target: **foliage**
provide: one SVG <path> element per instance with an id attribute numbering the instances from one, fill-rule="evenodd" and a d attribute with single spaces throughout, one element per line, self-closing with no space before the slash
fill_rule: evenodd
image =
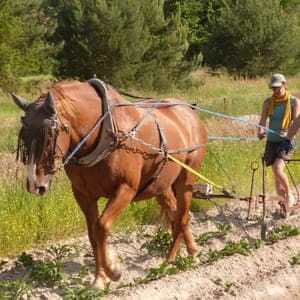
<path id="1" fill-rule="evenodd" d="M 90 287 L 82 288 L 73 288 L 67 287 L 64 293 L 64 299 L 67 300 L 92 300 L 97 299 L 103 297 L 108 294 L 109 294 L 110 290 L 110 288 L 108 284 L 102 291 L 96 291 Z"/>
<path id="2" fill-rule="evenodd" d="M 50 73 L 52 68 L 54 47 L 46 42 L 46 33 L 48 30 L 47 18 L 41 13 L 40 0 L 18 1 L 7 0 L 0 3 L 0 9 L 0 86 L 2 90 L 9 90 L 21 83 L 17 80 L 24 76 L 36 74 L 45 74 Z M 36 16 L 34 19 L 32 16 Z"/>
<path id="3" fill-rule="evenodd" d="M 21 256 L 20 256 L 18 260 L 18 264 L 24 266 L 28 271 L 28 278 L 35 286 L 40 285 L 44 286 L 53 287 L 57 283 L 62 280 L 66 278 L 66 274 L 62 272 L 63 263 L 59 261 L 52 261 L 48 262 L 38 261 L 33 260 L 32 255 L 23 252 Z"/>
<path id="4" fill-rule="evenodd" d="M 17 281 L 6 280 L 0 281 L 0 299 L 11 299 L 15 300 L 24 299 L 23 297 L 25 296 L 29 298 L 32 296 L 32 285 L 26 282 L 26 278 L 22 278 L 24 279 L 16 280 Z"/>
<path id="5" fill-rule="evenodd" d="M 271 235 L 266 238 L 265 243 L 268 244 L 273 244 L 278 241 L 286 238 L 290 236 L 295 236 L 300 234 L 300 230 L 299 228 L 295 228 L 290 225 L 285 225 L 285 224 L 280 227 L 275 229 L 275 232 Z"/>
<path id="6" fill-rule="evenodd" d="M 164 9 L 167 16 L 176 13 L 177 11 L 181 11 L 181 15 L 183 19 L 187 22 L 188 26 L 188 36 L 189 46 L 188 51 L 186 55 L 186 60 L 196 60 L 197 63 L 201 63 L 203 58 L 202 56 L 203 52 L 203 45 L 208 41 L 210 37 L 210 33 L 208 25 L 213 17 L 216 17 L 220 8 L 224 5 L 224 1 L 214 0 L 205 1 L 191 0 L 166 0 Z"/>
<path id="7" fill-rule="evenodd" d="M 183 78 L 191 72 L 205 66 L 215 69 L 225 70 L 237 76 L 254 77 L 280 71 L 285 73 L 296 74 L 299 70 L 300 51 L 298 46 L 300 38 L 300 0 L 272 0 L 268 1 L 256 0 L 209 0 L 205 1 L 191 0 L 151 0 L 147 1 L 129 0 L 72 0 L 68 1 L 46 0 L 1 0 L 0 8 L 0 88 L 5 91 L 24 88 L 22 79 L 26 76 L 39 75 L 54 75 L 60 78 L 74 78 L 87 79 L 96 74 L 102 79 L 116 86 L 124 88 L 153 89 L 160 91 L 181 83 L 185 84 Z"/>
<path id="8" fill-rule="evenodd" d="M 292 12 L 287 13 L 281 6 L 279 0 L 264 1 L 256 0 L 247 0 L 243 1 L 227 1 L 226 5 L 220 9 L 220 16 L 214 16 L 210 23 L 210 39 L 207 41 L 204 52 L 204 62 L 215 68 L 224 67 L 231 73 L 243 76 L 253 77 L 258 76 L 279 70 L 286 71 L 289 60 L 297 55 L 300 40 L 298 23 L 296 17 Z"/>
<path id="9" fill-rule="evenodd" d="M 294 265 L 300 265 L 300 252 L 299 254 L 293 257 L 292 256 L 292 260 L 291 264 Z"/>
<path id="10" fill-rule="evenodd" d="M 223 222 L 214 222 L 218 230 L 216 231 L 212 231 L 203 233 L 198 235 L 198 237 L 196 237 L 196 242 L 200 245 L 202 245 L 212 238 L 220 238 L 226 236 L 231 229 L 231 225 L 227 222 L 221 223 Z"/>
<path id="11" fill-rule="evenodd" d="M 150 269 L 147 275 L 143 278 L 139 277 L 134 279 L 134 281 L 136 285 L 140 284 L 144 284 L 151 281 L 157 280 L 168 275 L 170 275 L 178 273 L 178 272 L 186 270 L 195 266 L 195 260 L 193 256 L 190 256 L 186 257 L 179 257 L 173 262 L 175 263 L 163 263 L 158 267 L 150 268 Z"/>
<path id="12" fill-rule="evenodd" d="M 141 246 L 141 250 L 142 249 L 146 248 L 149 254 L 152 255 L 165 257 L 168 252 L 170 249 L 173 240 L 172 235 L 171 233 L 167 232 L 165 232 L 163 228 L 159 227 L 156 233 L 152 238 L 150 241 L 148 241 Z"/>
<path id="13" fill-rule="evenodd" d="M 53 36 L 53 42 L 58 43 L 63 42 L 63 46 L 57 56 L 60 63 L 57 70 L 57 75 L 65 77 L 78 77 L 85 80 L 95 74 L 103 79 L 117 86 L 122 87 L 135 84 L 149 88 L 165 86 L 180 75 L 185 65 L 182 61 L 187 47 L 186 36 L 186 28 L 181 22 L 179 14 L 165 19 L 163 13 L 163 1 L 149 1 L 143 2 L 136 0 L 95 1 L 91 0 L 74 0 L 66 2 L 50 1 L 57 18 L 57 27 Z"/>

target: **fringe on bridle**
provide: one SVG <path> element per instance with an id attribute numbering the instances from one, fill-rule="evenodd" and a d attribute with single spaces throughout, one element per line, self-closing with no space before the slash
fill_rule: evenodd
<path id="1" fill-rule="evenodd" d="M 26 127 L 22 127 L 19 134 L 18 138 L 17 153 L 16 160 L 20 161 L 26 165 L 30 163 L 36 163 L 41 162 L 43 158 L 47 151 L 47 147 L 50 140 L 50 153 L 47 153 L 49 155 L 48 160 L 54 161 L 55 153 L 56 139 L 56 135 L 53 136 L 53 138 L 49 138 L 51 131 L 51 125 L 33 131 L 32 130 L 26 130 Z"/>

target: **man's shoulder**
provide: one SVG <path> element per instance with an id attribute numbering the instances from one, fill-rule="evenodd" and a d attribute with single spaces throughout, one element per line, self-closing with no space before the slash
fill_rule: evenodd
<path id="1" fill-rule="evenodd" d="M 271 97 L 269 97 L 264 100 L 264 104 L 269 104 L 271 100 Z"/>

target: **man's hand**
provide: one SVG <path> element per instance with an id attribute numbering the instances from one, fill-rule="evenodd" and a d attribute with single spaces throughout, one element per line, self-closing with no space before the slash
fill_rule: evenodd
<path id="1" fill-rule="evenodd" d="M 295 140 L 292 140 L 292 141 L 288 139 L 286 139 L 280 143 L 279 147 L 279 151 L 285 151 L 287 153 L 290 151 L 292 151 L 296 149 L 296 144 Z"/>
<path id="2" fill-rule="evenodd" d="M 262 130 L 259 130 L 257 134 L 258 139 L 262 140 L 262 139 L 266 137 L 266 131 Z"/>

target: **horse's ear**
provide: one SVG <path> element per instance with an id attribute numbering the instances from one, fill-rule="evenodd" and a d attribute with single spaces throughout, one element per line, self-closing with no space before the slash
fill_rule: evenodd
<path id="1" fill-rule="evenodd" d="M 13 93 L 11 93 L 12 97 L 14 101 L 19 107 L 20 108 L 24 111 L 28 108 L 29 104 L 28 101 L 20 97 Z"/>
<path id="2" fill-rule="evenodd" d="M 45 100 L 44 104 L 44 108 L 47 112 L 48 113 L 51 115 L 56 114 L 55 101 L 53 96 L 51 92 L 48 92 L 48 93 Z"/>

